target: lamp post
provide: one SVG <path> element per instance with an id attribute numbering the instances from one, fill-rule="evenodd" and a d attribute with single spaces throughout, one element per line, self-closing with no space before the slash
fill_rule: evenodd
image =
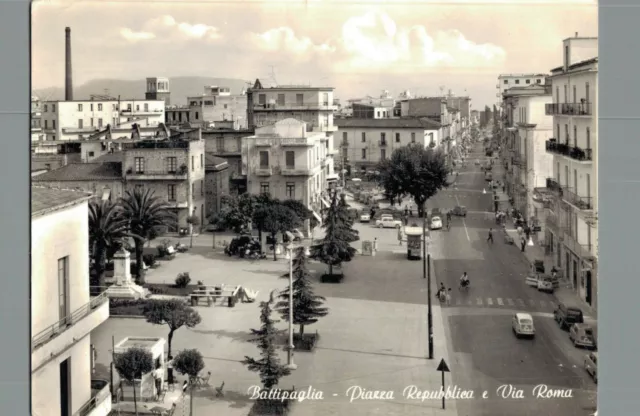
<path id="1" fill-rule="evenodd" d="M 298 366 L 294 363 L 293 354 L 295 347 L 293 341 L 293 251 L 295 247 L 293 244 L 289 244 L 287 247 L 289 255 L 289 329 L 289 343 L 287 351 L 287 367 L 291 370 L 295 370 Z"/>
<path id="2" fill-rule="evenodd" d="M 423 250 L 422 256 L 423 260 L 423 278 L 427 278 L 428 292 L 428 358 L 432 360 L 434 355 L 433 334 L 432 300 L 431 281 L 430 253 L 427 253 L 427 229 L 426 224 L 427 220 L 426 201 L 425 201 L 422 208 L 423 214 L 423 242 L 422 246 Z"/>

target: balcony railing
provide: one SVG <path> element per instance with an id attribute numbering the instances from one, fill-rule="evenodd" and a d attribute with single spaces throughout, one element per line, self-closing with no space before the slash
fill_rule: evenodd
<path id="1" fill-rule="evenodd" d="M 187 172 L 187 168 L 179 168 L 175 169 L 169 169 L 153 170 L 147 169 L 140 171 L 136 171 L 132 169 L 128 169 L 126 173 L 128 177 L 129 176 L 175 176 L 178 180 L 182 177 L 186 178 Z"/>
<path id="2" fill-rule="evenodd" d="M 553 103 L 545 105 L 545 111 L 546 115 L 572 115 L 587 116 L 592 115 L 592 103 L 584 102 L 578 103 Z"/>
<path id="3" fill-rule="evenodd" d="M 283 111 L 294 110 L 328 110 L 333 111 L 338 107 L 329 103 L 322 103 L 318 102 L 314 103 L 294 102 L 277 102 L 275 103 L 262 103 L 253 104 L 253 110 L 279 110 Z"/>
<path id="4" fill-rule="evenodd" d="M 553 196 L 549 194 L 547 188 L 534 188 L 532 195 L 533 201 L 540 204 L 545 208 L 551 208 L 552 204 L 553 204 L 552 200 Z"/>
<path id="5" fill-rule="evenodd" d="M 596 256 L 592 253 L 594 246 L 590 244 L 581 244 L 577 239 L 577 238 L 569 233 L 565 233 L 564 238 L 564 244 L 567 248 L 578 256 L 582 259 L 591 259 Z"/>
<path id="6" fill-rule="evenodd" d="M 592 149 L 583 149 L 578 147 L 574 147 L 570 146 L 566 143 L 560 143 L 555 139 L 550 139 L 545 142 L 545 147 L 547 152 L 559 154 L 581 162 L 587 162 L 592 161 Z"/>
<path id="7" fill-rule="evenodd" d="M 106 302 L 108 302 L 108 298 L 105 291 L 100 292 L 87 303 L 69 314 L 59 321 L 32 336 L 32 343 L 31 345 L 32 351 L 61 334 L 76 323 L 90 314 L 97 308 Z M 96 293 L 95 288 L 91 288 L 91 293 Z"/>
<path id="8" fill-rule="evenodd" d="M 379 145 L 380 147 L 384 147 L 387 146 L 387 141 L 385 140 L 379 140 Z"/>
<path id="9" fill-rule="evenodd" d="M 562 188 L 558 181 L 554 178 L 547 178 L 546 181 L 546 188 L 557 193 L 562 192 Z"/>
<path id="10" fill-rule="evenodd" d="M 272 174 L 272 168 L 268 166 L 261 166 L 255 169 L 255 175 L 258 176 L 271 176 Z"/>
<path id="11" fill-rule="evenodd" d="M 85 403 L 76 413 L 79 416 L 88 416 L 94 410 L 104 403 L 108 398 L 109 402 L 109 409 L 111 402 L 111 394 L 110 389 L 109 382 L 105 380 L 91 380 L 91 396 L 90 400 Z"/>
<path id="12" fill-rule="evenodd" d="M 281 174 L 284 176 L 308 176 L 312 174 L 312 170 L 308 168 L 304 167 L 287 166 L 281 169 Z"/>
<path id="13" fill-rule="evenodd" d="M 568 187 L 563 187 L 563 194 L 562 198 L 567 202 L 573 206 L 581 210 L 585 210 L 587 211 L 593 208 L 592 202 L 593 198 L 591 197 L 586 197 L 580 196 Z"/>

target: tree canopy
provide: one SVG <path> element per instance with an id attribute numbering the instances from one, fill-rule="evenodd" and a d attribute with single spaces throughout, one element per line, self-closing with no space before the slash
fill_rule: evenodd
<path id="1" fill-rule="evenodd" d="M 301 221 L 295 212 L 278 201 L 271 202 L 258 206 L 254 213 L 253 220 L 255 225 L 258 229 L 271 235 L 274 239 L 278 233 L 284 233 L 300 226 Z M 274 250 L 274 260 L 276 260 L 276 250 Z"/>
<path id="2" fill-rule="evenodd" d="M 168 355 L 171 355 L 171 349 L 174 332 L 183 326 L 193 328 L 201 322 L 201 317 L 198 312 L 188 305 L 184 300 L 176 299 L 151 299 L 144 303 L 143 314 L 148 322 L 157 325 L 167 325 L 169 328 L 168 341 Z"/>
<path id="3" fill-rule="evenodd" d="M 122 353 L 114 354 L 114 365 L 116 370 L 120 377 L 130 383 L 134 383 L 136 380 L 141 379 L 143 374 L 147 374 L 153 370 L 153 358 L 150 351 L 137 347 L 132 347 Z M 135 414 L 138 414 L 137 409 L 137 405 L 136 390 L 134 385 L 133 393 Z"/>

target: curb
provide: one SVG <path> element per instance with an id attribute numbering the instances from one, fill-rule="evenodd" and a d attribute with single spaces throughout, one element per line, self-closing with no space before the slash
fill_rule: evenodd
<path id="1" fill-rule="evenodd" d="M 128 319 L 145 319 L 145 317 L 144 316 L 132 315 L 109 315 L 109 318 Z"/>

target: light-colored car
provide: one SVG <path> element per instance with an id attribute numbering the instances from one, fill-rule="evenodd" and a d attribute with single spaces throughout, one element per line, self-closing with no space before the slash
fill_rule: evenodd
<path id="1" fill-rule="evenodd" d="M 431 218 L 430 227 L 431 230 L 437 230 L 442 229 L 443 226 L 441 217 L 437 216 L 435 216 Z"/>
<path id="2" fill-rule="evenodd" d="M 376 226 L 379 228 L 399 228 L 402 226 L 402 222 L 403 221 L 394 219 L 392 216 L 388 215 L 382 215 L 376 222 Z"/>
<path id="3" fill-rule="evenodd" d="M 516 313 L 512 319 L 512 329 L 516 337 L 527 336 L 533 338 L 535 335 L 535 329 L 533 319 L 531 315 L 527 313 Z"/>
<path id="4" fill-rule="evenodd" d="M 370 214 L 366 213 L 364 213 L 360 215 L 360 222 L 365 223 L 371 222 L 370 221 L 371 219 Z"/>
<path id="5" fill-rule="evenodd" d="M 591 352 L 585 356 L 584 365 L 585 370 L 587 371 L 597 385 L 597 364 L 598 352 Z"/>
<path id="6" fill-rule="evenodd" d="M 576 323 L 571 326 L 569 332 L 569 337 L 575 347 L 590 348 L 595 348 L 596 344 L 593 329 L 590 325 L 582 323 L 580 324 Z"/>
<path id="7" fill-rule="evenodd" d="M 537 287 L 538 291 L 540 291 L 552 293 L 554 292 L 554 286 L 553 281 L 551 278 L 547 277 L 541 277 L 537 279 Z"/>

